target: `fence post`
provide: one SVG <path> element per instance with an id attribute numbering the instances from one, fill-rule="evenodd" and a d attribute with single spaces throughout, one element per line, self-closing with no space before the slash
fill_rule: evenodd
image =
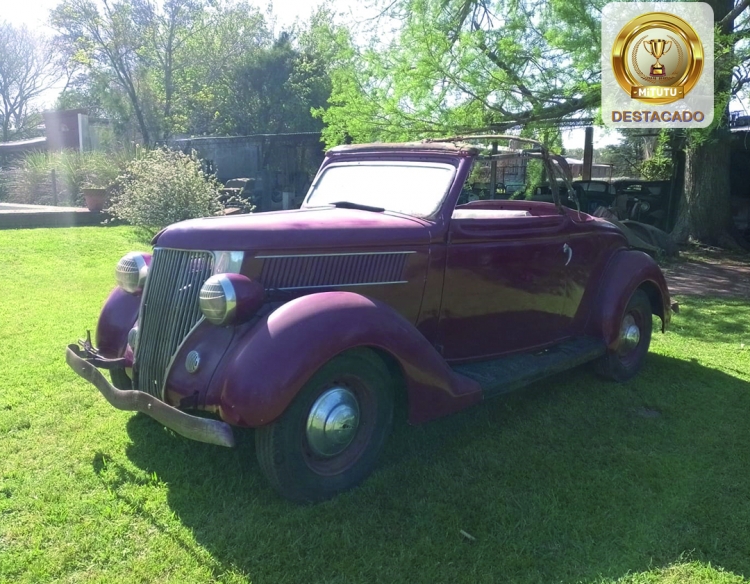
<path id="1" fill-rule="evenodd" d="M 58 194 L 57 190 L 56 171 L 55 169 L 52 169 L 51 172 L 52 191 L 53 199 L 53 205 L 56 206 L 58 205 Z"/>
<path id="2" fill-rule="evenodd" d="M 498 141 L 492 141 L 492 157 L 490 165 L 490 199 L 496 199 L 497 172 L 497 159 L 493 157 L 497 154 L 498 150 Z"/>

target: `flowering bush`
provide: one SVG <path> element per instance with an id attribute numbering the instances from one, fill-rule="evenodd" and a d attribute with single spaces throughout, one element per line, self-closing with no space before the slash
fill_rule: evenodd
<path id="1" fill-rule="evenodd" d="M 200 161 L 194 152 L 188 154 L 164 148 L 148 152 L 128 164 L 125 174 L 118 178 L 112 206 L 107 210 L 113 217 L 153 232 L 173 223 L 188 219 L 220 214 L 224 210 L 219 198 L 221 185 L 213 175 L 208 175 L 204 172 Z"/>

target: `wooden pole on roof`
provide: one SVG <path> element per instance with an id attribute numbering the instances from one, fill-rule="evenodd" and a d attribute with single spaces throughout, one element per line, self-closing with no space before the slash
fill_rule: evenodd
<path id="1" fill-rule="evenodd" d="M 589 126 L 585 128 L 585 139 L 583 159 L 582 178 L 583 181 L 590 181 L 592 178 L 593 154 L 593 126 Z"/>

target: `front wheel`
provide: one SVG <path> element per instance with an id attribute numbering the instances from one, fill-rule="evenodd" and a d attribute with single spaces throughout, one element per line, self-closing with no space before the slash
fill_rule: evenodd
<path id="1" fill-rule="evenodd" d="M 639 372 L 642 366 L 649 349 L 653 326 L 651 304 L 648 296 L 643 290 L 637 289 L 631 297 L 626 307 L 621 321 L 619 337 L 617 343 L 616 348 L 595 362 L 596 372 L 605 377 L 620 382 L 628 381 Z"/>
<path id="2" fill-rule="evenodd" d="M 297 502 L 308 502 L 324 500 L 359 484 L 370 474 L 383 449 L 392 426 L 394 401 L 392 380 L 386 365 L 374 352 L 368 349 L 354 349 L 341 354 L 324 365 L 307 383 L 281 417 L 272 424 L 256 429 L 256 453 L 261 469 L 271 484 L 282 496 Z"/>

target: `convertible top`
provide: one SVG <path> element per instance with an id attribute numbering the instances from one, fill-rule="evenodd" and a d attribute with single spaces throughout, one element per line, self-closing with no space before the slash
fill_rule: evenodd
<path id="1" fill-rule="evenodd" d="M 464 156 L 475 156 L 479 154 L 480 150 L 479 148 L 460 142 L 453 143 L 449 142 L 406 142 L 402 143 L 375 143 L 343 145 L 334 147 L 328 150 L 328 153 L 333 154 L 365 152 L 384 152 L 401 151 L 420 152 L 424 151 L 431 152 L 452 153 Z"/>

